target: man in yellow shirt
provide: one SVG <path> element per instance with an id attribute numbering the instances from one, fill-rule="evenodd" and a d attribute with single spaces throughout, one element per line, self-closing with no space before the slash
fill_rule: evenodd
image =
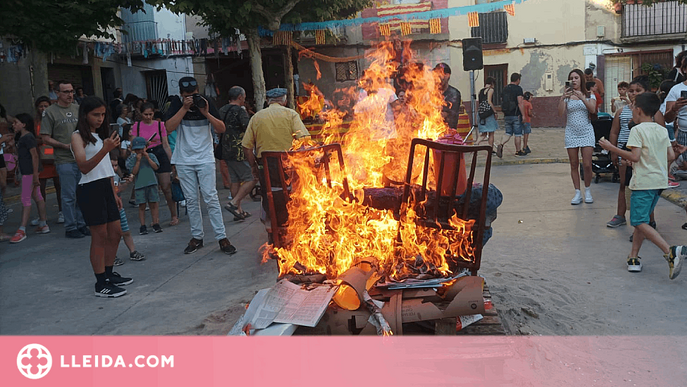
<path id="1" fill-rule="evenodd" d="M 286 151 L 291 148 L 293 140 L 308 137 L 309 133 L 302 122 L 299 114 L 294 110 L 286 107 L 286 88 L 276 88 L 268 91 L 266 95 L 268 99 L 269 107 L 258 112 L 251 118 L 243 138 L 242 144 L 246 158 L 250 165 L 254 176 L 258 178 L 261 184 L 262 204 L 265 213 L 269 215 L 269 207 L 267 202 L 266 185 L 263 173 L 259 172 L 258 167 L 263 151 Z M 281 184 L 278 171 L 275 165 L 270 164 L 269 170 L 272 187 L 279 187 Z M 283 193 L 274 188 L 273 197 L 277 208 L 285 207 L 285 198 Z M 286 220 L 286 211 L 278 211 L 278 223 L 283 224 Z M 268 225 L 268 233 L 272 244 L 270 227 Z"/>

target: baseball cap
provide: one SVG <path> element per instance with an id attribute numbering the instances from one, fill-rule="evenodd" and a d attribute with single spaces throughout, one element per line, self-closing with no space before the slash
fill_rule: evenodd
<path id="1" fill-rule="evenodd" d="M 132 141 L 132 150 L 143 149 L 147 148 L 146 147 L 146 140 L 142 137 L 135 137 Z"/>

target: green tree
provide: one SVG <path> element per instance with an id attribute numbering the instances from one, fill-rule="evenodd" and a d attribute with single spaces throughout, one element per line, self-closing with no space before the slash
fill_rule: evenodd
<path id="1" fill-rule="evenodd" d="M 174 12 L 192 14 L 200 16 L 211 31 L 225 37 L 236 35 L 238 30 L 245 35 L 249 46 L 252 75 L 256 108 L 261 109 L 265 99 L 265 83 L 262 68 L 260 41 L 258 34 L 258 26 L 262 26 L 271 30 L 278 30 L 281 23 L 297 23 L 307 21 L 319 21 L 339 19 L 345 18 L 370 5 L 371 0 L 320 0 L 316 1 L 296 0 L 247 0 L 243 1 L 223 0 L 151 0 L 147 3 L 166 7 Z M 289 76 L 290 58 L 290 49 L 287 48 L 285 64 L 287 68 L 287 77 Z M 292 82 L 287 82 L 287 86 L 292 96 Z"/>
<path id="2" fill-rule="evenodd" d="M 120 7 L 136 10 L 143 9 L 143 0 L 4 0 L 0 10 L 0 36 L 19 42 L 45 53 L 58 53 L 73 54 L 80 36 L 113 38 L 109 27 L 116 27 L 122 25 L 123 21 L 118 15 Z"/>

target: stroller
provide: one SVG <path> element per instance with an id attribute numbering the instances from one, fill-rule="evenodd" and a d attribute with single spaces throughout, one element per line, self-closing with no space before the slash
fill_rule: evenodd
<path id="1" fill-rule="evenodd" d="M 602 174 L 608 173 L 612 174 L 612 182 L 619 182 L 619 171 L 613 163 L 610 152 L 603 149 L 597 144 L 602 137 L 609 139 L 613 118 L 611 115 L 604 113 L 599 113 L 598 119 L 592 121 L 592 125 L 594 129 L 595 137 L 595 146 L 592 158 L 592 173 L 595 174 L 594 182 L 598 183 Z M 584 169 L 583 165 L 580 165 L 581 176 L 584 176 Z"/>

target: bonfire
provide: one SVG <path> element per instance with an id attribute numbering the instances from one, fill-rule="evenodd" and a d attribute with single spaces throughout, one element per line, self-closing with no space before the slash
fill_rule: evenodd
<path id="1" fill-rule="evenodd" d="M 411 142 L 415 138 L 435 140 L 460 144 L 463 140 L 446 126 L 441 114 L 444 99 L 439 90 L 439 77 L 429 67 L 410 59 L 410 65 L 404 66 L 401 79 L 404 83 L 407 103 L 396 115 L 394 133 L 380 138 L 379 128 L 389 129 L 384 112 L 374 111 L 357 114 L 343 137 L 340 132 L 348 112 L 334 108 L 321 111 L 322 95 L 313 84 L 308 86 L 312 98 L 299 107 L 310 114 L 317 111 L 317 117 L 324 125 L 319 140 L 325 145 L 341 143 L 343 163 L 339 163 L 325 152 L 294 152 L 284 161 L 291 186 L 286 233 L 280 246 L 265 246 L 264 259 L 277 256 L 281 276 L 318 274 L 328 279 L 334 279 L 361 262 L 371 263 L 386 281 L 400 281 L 410 278 L 443 278 L 455 276 L 461 262 L 475 262 L 474 219 L 460 219 L 455 212 L 442 224 L 426 224 L 423 205 L 427 198 L 419 198 L 413 193 L 401 212 L 370 205 L 368 196 L 371 190 L 389 188 L 401 192 L 406 175 Z M 394 87 L 386 82 L 396 74 L 398 66 L 392 43 L 382 44 L 369 55 L 371 63 L 360 82 L 371 90 Z M 415 154 L 413 167 L 410 174 L 411 184 L 416 184 L 426 178 L 421 166 L 426 154 Z M 429 183 L 436 190 L 438 159 L 435 154 L 430 159 Z M 350 101 L 359 101 L 358 89 L 336 90 Z M 292 150 L 302 150 L 322 145 L 309 141 L 295 144 Z M 456 191 L 458 195 L 464 191 L 464 186 Z"/>

